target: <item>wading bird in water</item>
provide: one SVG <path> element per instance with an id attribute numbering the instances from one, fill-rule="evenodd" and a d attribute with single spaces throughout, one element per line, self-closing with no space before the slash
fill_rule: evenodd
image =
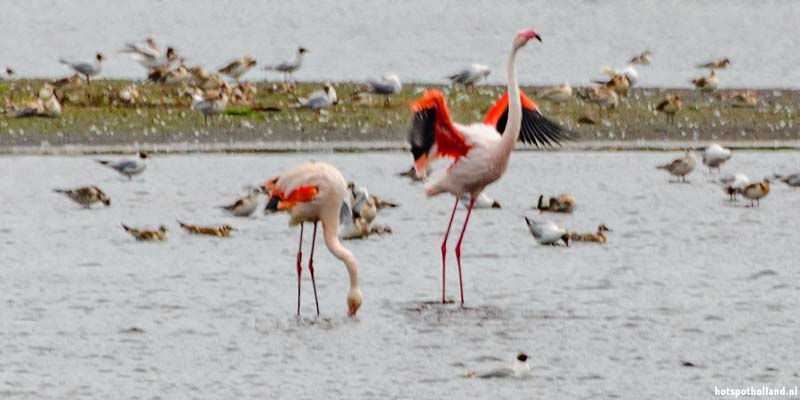
<path id="1" fill-rule="evenodd" d="M 517 81 L 515 62 L 517 52 L 531 39 L 542 40 L 534 30 L 526 30 L 515 34 L 508 62 L 508 92 L 490 110 L 483 122 L 470 125 L 463 125 L 453 122 L 450 118 L 443 94 L 437 90 L 429 90 L 411 106 L 413 117 L 409 138 L 417 174 L 426 179 L 426 167 L 429 161 L 439 157 L 450 157 L 455 160 L 443 173 L 426 184 L 426 192 L 429 197 L 442 193 L 452 193 L 456 198 L 441 248 L 443 280 L 442 285 L 442 301 L 445 302 L 445 273 L 446 243 L 459 200 L 465 194 L 470 195 L 471 199 L 460 236 L 455 249 L 459 272 L 461 303 L 464 303 L 461 263 L 461 245 L 469 218 L 475 202 L 486 186 L 498 180 L 505 172 L 512 149 L 518 139 L 526 143 L 549 145 L 572 137 L 556 124 L 542 116 L 534 102 L 521 93 Z"/>
<path id="2" fill-rule="evenodd" d="M 338 169 L 323 162 L 310 161 L 289 169 L 267 183 L 267 187 L 270 192 L 269 199 L 266 209 L 267 212 L 287 211 L 290 216 L 290 225 L 301 225 L 296 265 L 298 284 L 297 314 L 300 315 L 300 292 L 303 227 L 306 222 L 313 223 L 312 241 L 308 267 L 311 276 L 317 313 L 319 316 L 319 307 L 317 298 L 313 260 L 318 221 L 322 223 L 324 241 L 330 252 L 345 264 L 350 278 L 350 289 L 347 296 L 348 316 L 355 316 L 362 302 L 362 294 L 358 284 L 358 269 L 357 262 L 353 254 L 341 244 L 338 234 L 340 212 L 347 188 L 347 183 Z"/>

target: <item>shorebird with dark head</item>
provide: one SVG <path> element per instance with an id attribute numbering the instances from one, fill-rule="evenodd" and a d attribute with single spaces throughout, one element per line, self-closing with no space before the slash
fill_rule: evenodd
<path id="1" fill-rule="evenodd" d="M 702 91 L 713 91 L 717 88 L 719 81 L 715 70 L 712 70 L 708 77 L 701 77 L 693 79 L 691 83 L 696 87 L 694 88 Z"/>
<path id="2" fill-rule="evenodd" d="M 84 76 L 87 82 L 87 84 L 90 83 L 90 78 L 99 75 L 102 70 L 102 64 L 104 57 L 102 53 L 97 53 L 94 62 L 76 62 L 68 61 L 64 59 L 60 59 L 61 63 L 68 66 L 77 73 Z"/>
<path id="3" fill-rule="evenodd" d="M 298 98 L 298 105 L 301 107 L 307 108 L 312 110 L 319 114 L 321 110 L 338 104 L 338 97 L 335 88 L 330 84 L 325 84 L 322 89 L 311 93 L 308 97 L 304 97 Z"/>
<path id="4" fill-rule="evenodd" d="M 139 151 L 137 157 L 133 158 L 114 161 L 106 160 L 94 160 L 100 164 L 115 170 L 121 174 L 127 176 L 132 181 L 133 176 L 143 173 L 147 166 L 146 163 L 148 156 L 144 151 Z"/>
<path id="5" fill-rule="evenodd" d="M 683 101 L 679 96 L 671 95 L 666 97 L 663 101 L 656 105 L 655 110 L 664 113 L 666 116 L 668 124 L 674 124 L 674 120 L 675 116 L 683 107 Z"/>
<path id="6" fill-rule="evenodd" d="M 720 178 L 720 183 L 725 193 L 728 194 L 731 201 L 736 201 L 736 194 L 742 194 L 744 188 L 750 184 L 749 178 L 743 174 L 736 174 L 732 175 L 727 175 Z"/>
<path id="7" fill-rule="evenodd" d="M 556 246 L 561 240 L 569 248 L 571 240 L 569 232 L 565 229 L 558 226 L 553 221 L 537 221 L 525 218 L 526 223 L 532 235 L 539 244 Z"/>
<path id="8" fill-rule="evenodd" d="M 54 192 L 63 194 L 75 202 L 88 209 L 94 204 L 99 202 L 103 204 L 107 207 L 111 205 L 111 200 L 102 190 L 95 186 L 86 186 L 73 189 L 53 189 Z"/>
<path id="9" fill-rule="evenodd" d="M 303 47 L 298 47 L 295 57 L 292 61 L 286 61 L 273 66 L 267 66 L 263 68 L 266 70 L 270 70 L 279 72 L 283 73 L 284 79 L 284 84 L 288 86 L 293 79 L 293 73 L 300 69 L 302 65 L 303 57 L 306 53 L 310 53 L 310 51 Z"/>

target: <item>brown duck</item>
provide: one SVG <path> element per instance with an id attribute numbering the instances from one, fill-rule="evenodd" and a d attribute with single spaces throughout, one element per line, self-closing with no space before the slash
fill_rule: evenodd
<path id="1" fill-rule="evenodd" d="M 163 225 L 159 226 L 159 230 L 142 230 L 129 227 L 122 223 L 122 227 L 130 234 L 135 238 L 140 241 L 165 241 L 167 238 L 166 234 L 168 229 Z"/>
<path id="2" fill-rule="evenodd" d="M 178 221 L 181 228 L 188 232 L 193 234 L 213 236 L 222 237 L 229 237 L 232 231 L 236 231 L 237 229 L 231 226 L 226 224 L 218 226 L 203 226 L 191 225 Z"/>

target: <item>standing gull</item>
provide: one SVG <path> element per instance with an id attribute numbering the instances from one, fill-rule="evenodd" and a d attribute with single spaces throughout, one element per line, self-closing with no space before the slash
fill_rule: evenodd
<path id="1" fill-rule="evenodd" d="M 311 52 L 303 47 L 299 47 L 296 54 L 295 59 L 291 61 L 286 61 L 276 65 L 264 67 L 265 70 L 272 70 L 277 71 L 283 73 L 284 77 L 284 83 L 288 85 L 291 77 L 293 81 L 293 73 L 297 71 L 301 67 L 303 59 L 304 54 Z"/>
<path id="2" fill-rule="evenodd" d="M 74 62 L 68 61 L 64 59 L 60 59 L 61 63 L 68 66 L 76 72 L 84 76 L 87 82 L 87 84 L 90 83 L 90 78 L 98 75 L 102 70 L 102 64 L 104 57 L 102 53 L 97 53 L 94 62 Z"/>
<path id="3" fill-rule="evenodd" d="M 471 88 L 482 79 L 486 79 L 491 72 L 491 70 L 488 66 L 477 63 L 446 77 L 454 84 L 459 84 L 463 85 L 467 91 Z"/>
<path id="4" fill-rule="evenodd" d="M 338 104 L 338 97 L 335 88 L 329 84 L 325 84 L 322 89 L 311 93 L 308 97 L 302 98 L 298 98 L 298 104 L 303 107 L 311 109 L 318 113 L 323 109 Z"/>
<path id="5" fill-rule="evenodd" d="M 367 91 L 371 94 L 384 96 L 384 106 L 389 108 L 390 104 L 389 99 L 391 95 L 399 94 L 402 89 L 402 85 L 399 78 L 396 74 L 388 74 L 383 76 L 380 80 L 374 79 L 370 79 L 367 84 L 368 88 Z"/>
<path id="6" fill-rule="evenodd" d="M 704 150 L 703 155 L 703 163 L 711 169 L 716 168 L 719 173 L 720 171 L 720 166 L 724 163 L 731 158 L 732 154 L 730 149 L 722 147 L 720 144 L 714 143 L 709 146 Z"/>

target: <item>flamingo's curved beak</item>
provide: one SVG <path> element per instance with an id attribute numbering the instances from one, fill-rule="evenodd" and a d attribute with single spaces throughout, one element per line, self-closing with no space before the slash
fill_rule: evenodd
<path id="1" fill-rule="evenodd" d="M 534 36 L 538 41 L 542 42 L 542 40 L 540 36 L 541 35 L 535 34 L 535 36 Z"/>

